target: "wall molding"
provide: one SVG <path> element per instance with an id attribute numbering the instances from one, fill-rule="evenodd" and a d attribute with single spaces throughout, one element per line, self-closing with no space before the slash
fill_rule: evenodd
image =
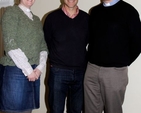
<path id="1" fill-rule="evenodd" d="M 14 0 L 0 0 L 0 8 L 3 7 L 12 6 L 14 4 Z"/>

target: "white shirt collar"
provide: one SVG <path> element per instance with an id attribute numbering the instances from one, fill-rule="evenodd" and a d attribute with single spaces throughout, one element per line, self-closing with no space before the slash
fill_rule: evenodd
<path id="1" fill-rule="evenodd" d="M 30 9 L 20 4 L 18 5 L 21 10 L 32 20 L 33 20 L 33 16 Z"/>
<path id="2" fill-rule="evenodd" d="M 32 11 L 30 9 L 20 4 L 18 6 L 24 11 L 28 12 Z"/>
<path id="3" fill-rule="evenodd" d="M 113 5 L 120 1 L 121 0 L 112 0 L 112 1 L 108 3 L 104 3 L 103 1 L 103 6 L 108 7 Z"/>

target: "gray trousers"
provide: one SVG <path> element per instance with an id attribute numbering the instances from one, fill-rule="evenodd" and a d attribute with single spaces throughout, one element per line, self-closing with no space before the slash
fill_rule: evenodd
<path id="1" fill-rule="evenodd" d="M 85 109 L 85 113 L 102 113 L 104 110 L 104 113 L 122 113 L 122 104 L 123 104 L 126 87 L 128 83 L 128 68 L 126 67 L 119 68 L 113 67 L 102 67 L 89 63 L 88 63 L 85 75 L 84 82 L 84 91 Z"/>

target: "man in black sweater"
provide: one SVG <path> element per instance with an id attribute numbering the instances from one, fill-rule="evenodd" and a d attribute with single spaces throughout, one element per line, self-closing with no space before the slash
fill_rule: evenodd
<path id="1" fill-rule="evenodd" d="M 65 100 L 67 96 L 67 113 L 81 113 L 83 106 L 83 80 L 86 67 L 87 63 L 86 54 L 86 46 L 88 42 L 88 33 L 89 35 L 88 26 L 88 21 L 89 17 L 87 13 L 79 9 L 77 5 L 78 0 L 64 0 L 62 7 L 56 10 L 49 14 L 45 20 L 44 27 L 44 29 L 45 39 L 48 46 L 49 52 L 50 71 L 48 80 L 49 86 L 49 102 L 50 112 L 53 113 L 64 113 L 64 110 Z"/>
<path id="2" fill-rule="evenodd" d="M 102 113 L 104 110 L 104 113 L 122 113 L 122 106 L 124 99 L 125 90 L 128 83 L 128 66 L 136 60 L 141 51 L 141 24 L 138 12 L 134 7 L 127 3 L 122 0 L 102 0 L 102 3 L 94 7 L 90 11 L 90 24 L 89 22 L 90 30 L 90 36 L 88 50 L 88 62 L 87 69 L 85 75 L 84 81 L 85 103 L 85 113 Z"/>

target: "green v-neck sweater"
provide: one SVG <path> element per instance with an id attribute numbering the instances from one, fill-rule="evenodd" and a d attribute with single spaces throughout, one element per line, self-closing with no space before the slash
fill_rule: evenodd
<path id="1" fill-rule="evenodd" d="M 44 38 L 44 36 L 42 28 L 42 24 L 39 18 L 33 14 L 33 22 L 30 18 L 29 20 L 28 16 L 16 5 L 12 6 L 11 8 L 11 6 L 7 8 L 2 18 L 2 30 L 4 41 L 4 45 L 5 55 L 4 57 L 0 59 L 0 64 L 5 65 L 13 66 L 15 65 L 13 61 L 8 54 L 8 51 L 20 48 L 25 54 L 27 56 L 28 60 L 31 65 L 36 64 L 38 65 L 39 63 L 40 52 L 43 51 L 47 51 L 47 47 Z"/>

